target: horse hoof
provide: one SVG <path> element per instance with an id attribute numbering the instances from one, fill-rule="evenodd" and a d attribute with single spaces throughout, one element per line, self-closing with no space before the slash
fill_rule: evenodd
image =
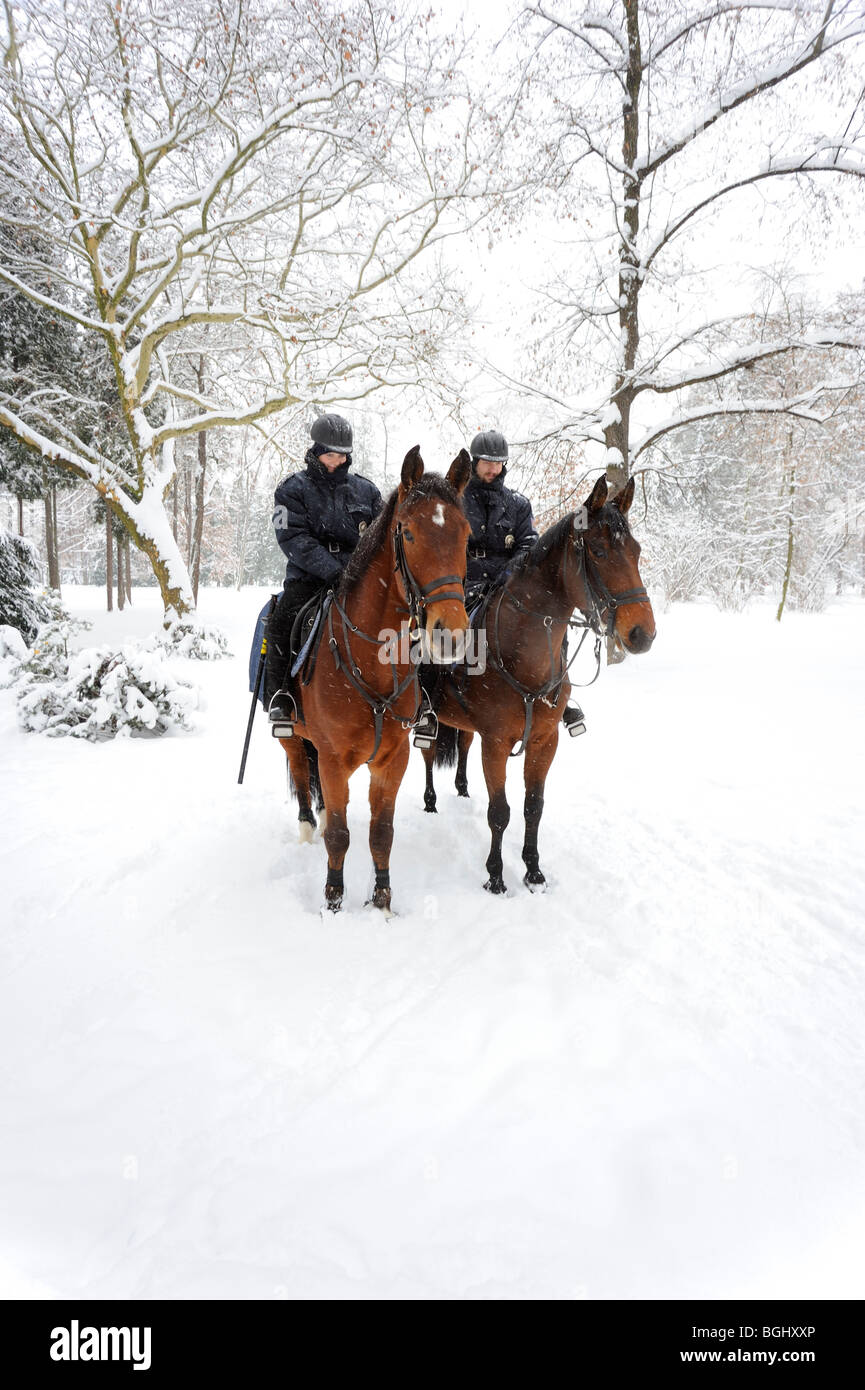
<path id="1" fill-rule="evenodd" d="M 424 804 L 424 811 L 428 813 L 437 813 L 437 808 L 435 804 Z"/>
<path id="2" fill-rule="evenodd" d="M 320 916 L 323 921 L 328 921 L 335 915 L 342 911 L 342 899 L 329 901 L 323 904 L 320 909 Z"/>
<path id="3" fill-rule="evenodd" d="M 534 871 L 528 871 L 524 876 L 523 882 L 529 889 L 532 893 L 543 893 L 546 889 L 546 881 L 544 875 L 538 870 Z"/>
<path id="4" fill-rule="evenodd" d="M 484 885 L 485 890 L 495 895 L 502 895 L 507 893 L 507 889 L 503 879 L 499 878 L 496 879 L 490 878 Z"/>
<path id="5" fill-rule="evenodd" d="M 315 829 L 314 824 L 308 821 L 299 821 L 299 844 L 309 844 L 313 842 Z"/>
<path id="6" fill-rule="evenodd" d="M 380 913 L 383 918 L 387 920 L 397 915 L 389 905 L 377 904 L 373 898 L 365 903 L 365 907 Z"/>
<path id="7" fill-rule="evenodd" d="M 456 787 L 458 797 L 469 798 L 469 793 L 467 787 Z"/>

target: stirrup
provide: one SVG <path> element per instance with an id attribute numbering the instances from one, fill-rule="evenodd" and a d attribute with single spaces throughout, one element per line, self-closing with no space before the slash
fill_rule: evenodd
<path id="1" fill-rule="evenodd" d="M 568 732 L 569 736 L 574 737 L 584 734 L 586 730 L 585 717 L 582 710 L 578 705 L 565 707 L 562 717 L 562 721 Z"/>
<path id="2" fill-rule="evenodd" d="M 294 725 L 298 718 L 296 705 L 293 697 L 288 690 L 280 689 L 272 696 L 268 709 L 268 718 L 270 723 L 271 733 L 274 738 L 289 738 L 294 736 Z"/>
<path id="3" fill-rule="evenodd" d="M 423 711 L 413 726 L 413 747 L 424 750 L 430 748 L 435 744 L 438 734 L 438 718 L 430 708 Z"/>

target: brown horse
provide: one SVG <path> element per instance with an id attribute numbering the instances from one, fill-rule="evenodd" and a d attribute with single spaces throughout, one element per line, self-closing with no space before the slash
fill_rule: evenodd
<path id="1" fill-rule="evenodd" d="M 466 757 L 475 731 L 481 735 L 483 768 L 489 797 L 488 822 L 492 837 L 485 888 L 494 894 L 507 891 L 502 875 L 502 838 L 511 816 L 504 789 L 508 759 L 517 742 L 525 753 L 525 834 L 522 857 L 527 869 L 523 880 L 532 890 L 546 884 L 539 865 L 538 838 L 546 778 L 558 745 L 559 727 L 570 691 L 564 642 L 570 626 L 594 630 L 599 661 L 601 636 L 614 634 L 628 653 L 648 652 L 655 637 L 654 613 L 638 572 L 639 545 L 630 533 L 627 516 L 634 494 L 634 479 L 610 502 L 606 480 L 601 476 L 581 512 L 570 513 L 545 532 L 535 546 L 518 557 L 504 583 L 492 591 L 480 620 L 486 625 L 486 671 L 457 668 L 440 681 L 435 706 L 441 726 L 438 763 L 452 763 L 453 729 L 458 730 L 457 793 L 467 796 Z M 425 810 L 435 811 L 433 776 L 436 747 L 423 751 L 427 769 Z M 577 609 L 583 620 L 571 617 Z"/>
<path id="2" fill-rule="evenodd" d="M 426 474 L 417 445 L 405 456 L 400 484 L 360 540 L 332 602 L 310 682 L 301 689 L 302 709 L 295 737 L 280 739 L 287 756 L 299 804 L 302 837 L 311 838 L 313 794 L 319 790 L 324 809 L 324 840 L 329 860 L 324 898 L 330 911 L 340 910 L 344 891 L 343 866 L 350 839 L 346 814 L 349 776 L 366 761 L 370 767 L 370 845 L 375 871 L 373 905 L 389 913 L 391 901 L 389 865 L 395 801 L 409 758 L 408 730 L 421 712 L 421 694 L 413 639 L 425 632 L 434 661 L 439 637 L 462 652 L 468 627 L 464 598 L 468 525 L 459 499 L 470 476 L 470 457 L 462 450 L 446 476 Z M 404 641 L 394 640 L 402 628 Z"/>

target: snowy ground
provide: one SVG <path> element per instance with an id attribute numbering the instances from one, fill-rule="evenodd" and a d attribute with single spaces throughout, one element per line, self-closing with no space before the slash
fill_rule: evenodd
<path id="1" fill-rule="evenodd" d="M 1 692 L 3 971 L 0 1184 L 0 1291 L 8 1296 L 608 1298 L 865 1297 L 865 1114 L 863 1110 L 863 702 L 865 698 L 865 605 L 852 602 L 815 618 L 790 614 L 779 628 L 765 608 L 734 618 L 694 604 L 660 615 L 656 649 L 607 672 L 585 696 L 589 735 L 563 745 L 551 775 L 540 846 L 551 889 L 533 898 L 521 887 L 519 764 L 514 765 L 504 872 L 513 896 L 494 901 L 481 891 L 488 840 L 478 760 L 472 754 L 472 801 L 458 801 L 442 775 L 437 818 L 421 811 L 422 762 L 415 753 L 399 802 L 392 877 L 399 916 L 386 923 L 362 907 L 369 881 L 364 772 L 354 780 L 346 914 L 322 922 L 323 846 L 299 846 L 279 751 L 257 726 L 244 787 L 235 785 L 247 708 L 246 655 L 259 594 L 205 593 L 201 613 L 230 631 L 236 660 L 184 668 L 207 692 L 198 734 L 97 746 L 18 733 L 11 693 Z M 97 610 L 93 641 L 156 625 L 155 592 L 138 592 L 131 612 L 98 615 L 99 592 L 69 589 L 70 607 Z"/>

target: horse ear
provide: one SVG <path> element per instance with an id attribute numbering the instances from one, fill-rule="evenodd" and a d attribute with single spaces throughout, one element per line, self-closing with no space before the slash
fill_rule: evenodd
<path id="1" fill-rule="evenodd" d="M 401 485 L 407 491 L 411 490 L 420 480 L 424 472 L 424 463 L 420 453 L 420 445 L 415 445 L 407 453 L 404 460 L 401 473 Z"/>
<path id="2" fill-rule="evenodd" d="M 629 510 L 633 500 L 635 491 L 635 480 L 632 476 L 623 489 L 613 500 L 614 504 L 623 515 L 626 515 Z"/>
<path id="3" fill-rule="evenodd" d="M 605 503 L 608 495 L 608 489 L 606 477 L 602 474 L 598 479 L 585 505 L 589 512 L 595 512 L 601 509 Z"/>
<path id="4" fill-rule="evenodd" d="M 465 449 L 461 449 L 459 454 L 452 463 L 445 478 L 453 486 L 458 495 L 462 495 L 471 475 L 471 458 Z"/>

